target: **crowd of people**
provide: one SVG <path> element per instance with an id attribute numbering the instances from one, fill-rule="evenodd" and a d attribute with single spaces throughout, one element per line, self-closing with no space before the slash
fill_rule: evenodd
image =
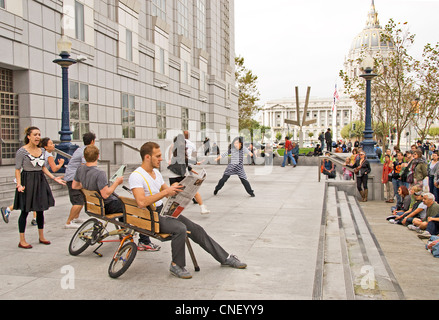
<path id="1" fill-rule="evenodd" d="M 41 133 L 38 127 L 30 127 L 25 130 L 24 145 L 17 151 L 15 169 L 16 186 L 14 202 L 11 206 L 0 208 L 4 222 L 8 223 L 12 210 L 22 211 L 18 219 L 19 239 L 18 248 L 33 249 L 32 245 L 26 241 L 25 235 L 28 213 L 34 212 L 40 243 L 46 245 L 52 244 L 44 235 L 44 212 L 56 204 L 46 176 L 57 183 L 67 186 L 72 206 L 64 227 L 76 229 L 84 222 L 79 216 L 84 205 L 84 198 L 80 189 L 85 189 L 99 192 L 104 200 L 105 214 L 123 213 L 123 204 L 114 193 L 123 182 L 123 177 L 118 178 L 110 184 L 106 172 L 98 168 L 99 148 L 95 145 L 96 135 L 91 132 L 84 134 L 83 139 L 84 145 L 76 150 L 69 161 L 64 177 L 52 174 L 64 166 L 64 160 L 55 160 L 53 155 L 54 145 L 50 138 L 41 139 Z M 181 183 L 186 174 L 196 173 L 189 164 L 201 164 L 191 159 L 192 145 L 187 132 L 174 138 L 170 153 L 169 168 L 174 164 L 181 165 L 180 170 L 169 177 L 170 183 L 166 184 L 159 170 L 163 157 L 159 145 L 152 142 L 145 143 L 140 150 L 142 164 L 129 176 L 129 188 L 140 208 L 147 208 L 152 205 L 159 214 L 163 207 L 163 199 L 183 191 Z M 230 254 L 220 245 L 199 225 L 182 215 L 176 218 L 159 215 L 161 232 L 171 234 L 171 244 L 172 258 L 169 270 L 171 274 L 179 278 L 188 279 L 192 277 L 185 267 L 186 235 L 199 245 L 223 266 L 243 269 L 248 267 L 234 255 Z M 218 157 L 231 155 L 233 160 L 226 170 L 216 189 L 215 194 L 231 175 L 238 175 L 249 194 L 255 197 L 243 169 L 243 157 L 244 151 L 251 156 L 254 155 L 243 144 L 242 138 L 237 138 L 226 153 Z M 137 249 L 141 251 L 158 251 L 161 247 L 151 242 L 148 236 L 140 233 Z M 203 203 L 201 196 L 197 193 L 193 200 L 200 206 L 202 215 L 210 212 Z M 118 218 L 122 223 L 124 218 Z"/>
<path id="2" fill-rule="evenodd" d="M 386 219 L 391 223 L 403 225 L 414 231 L 418 232 L 418 237 L 422 239 L 428 239 L 439 234 L 439 167 L 438 163 L 439 159 L 439 150 L 437 150 L 435 144 L 418 142 L 411 146 L 410 150 L 403 152 L 397 147 L 392 150 L 388 149 L 382 154 L 383 171 L 381 181 L 385 187 L 386 203 L 396 203 L 391 208 L 391 213 Z"/>

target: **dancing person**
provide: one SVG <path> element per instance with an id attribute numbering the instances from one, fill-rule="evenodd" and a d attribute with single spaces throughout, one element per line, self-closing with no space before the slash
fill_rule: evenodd
<path id="1" fill-rule="evenodd" d="M 242 184 L 247 192 L 251 197 L 255 197 L 254 190 L 252 190 L 251 186 L 247 178 L 244 168 L 243 161 L 244 157 L 244 153 L 252 155 L 250 151 L 243 145 L 243 137 L 236 137 L 230 145 L 227 152 L 225 152 L 218 157 L 214 160 L 217 161 L 224 157 L 231 155 L 230 163 L 228 165 L 222 177 L 215 188 L 214 195 L 217 195 L 218 191 L 221 190 L 224 185 L 230 177 L 232 175 L 238 175 Z"/>
<path id="2" fill-rule="evenodd" d="M 174 139 L 172 149 L 172 156 L 168 168 L 171 172 L 169 178 L 170 185 L 181 182 L 184 179 L 187 172 L 191 173 L 198 174 L 189 164 L 201 164 L 193 160 L 189 159 L 187 152 L 187 142 L 182 134 L 178 134 Z M 203 201 L 201 196 L 198 191 L 194 197 L 196 201 L 200 207 L 200 214 L 206 214 L 210 213 Z"/>

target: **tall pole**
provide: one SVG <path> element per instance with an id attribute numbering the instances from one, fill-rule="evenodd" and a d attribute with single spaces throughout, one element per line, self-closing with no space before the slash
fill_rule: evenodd
<path id="1" fill-rule="evenodd" d="M 365 71 L 366 73 L 359 76 L 366 80 L 366 106 L 365 123 L 364 138 L 363 145 L 363 149 L 369 162 L 380 162 L 377 156 L 374 148 L 376 143 L 373 139 L 372 119 L 371 106 L 371 83 L 372 79 L 378 75 L 372 73 L 373 68 L 366 68 Z"/>
<path id="2" fill-rule="evenodd" d="M 70 129 L 69 101 L 69 81 L 68 70 L 70 66 L 76 63 L 76 60 L 70 59 L 70 54 L 66 51 L 61 51 L 60 56 L 62 58 L 52 61 L 56 63 L 61 66 L 62 70 L 62 107 L 61 130 L 59 131 L 61 144 L 57 145 L 58 149 L 69 154 L 73 154 L 73 152 L 79 147 L 76 145 L 72 145 L 71 140 L 72 140 L 71 136 L 73 132 Z"/>

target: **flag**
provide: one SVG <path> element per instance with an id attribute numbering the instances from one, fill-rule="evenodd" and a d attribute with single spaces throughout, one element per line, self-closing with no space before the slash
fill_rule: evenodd
<path id="1" fill-rule="evenodd" d="M 334 113 L 336 105 L 339 100 L 339 97 L 337 89 L 337 85 L 335 85 L 335 90 L 333 100 L 332 112 L 333 111 Z"/>

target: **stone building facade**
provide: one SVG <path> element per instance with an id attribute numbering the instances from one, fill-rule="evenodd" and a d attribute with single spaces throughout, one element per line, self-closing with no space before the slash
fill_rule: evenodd
<path id="1" fill-rule="evenodd" d="M 70 123 L 73 143 L 81 145 L 82 134 L 89 130 L 96 133 L 103 157 L 114 162 L 131 162 L 130 148 L 116 150 L 115 142 L 120 141 L 137 148 L 147 141 L 154 141 L 165 146 L 178 131 L 189 130 L 193 141 L 200 144 L 206 135 L 238 129 L 238 94 L 234 78 L 234 0 L 0 0 L 0 48 L 1 142 L 1 165 L 11 164 L 16 150 L 23 138 L 24 129 L 31 125 L 39 127 L 44 135 L 58 141 L 61 124 L 62 93 L 61 68 L 52 61 L 58 58 L 57 42 L 64 34 L 72 43 L 71 57 L 78 62 L 69 68 Z M 137 155 L 133 156 L 134 162 L 138 161 Z"/>

